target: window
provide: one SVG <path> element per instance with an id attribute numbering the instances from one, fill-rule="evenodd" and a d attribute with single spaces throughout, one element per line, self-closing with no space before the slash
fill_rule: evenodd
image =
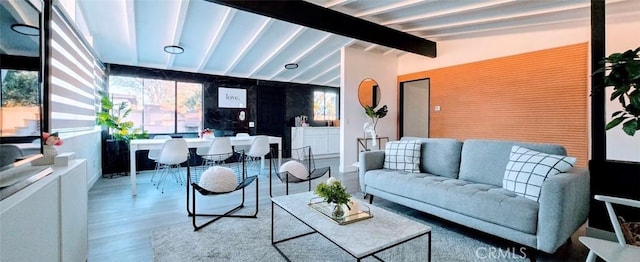
<path id="1" fill-rule="evenodd" d="M 200 128 L 202 124 L 202 84 L 198 83 L 192 83 L 180 82 L 169 80 L 163 80 L 116 76 L 111 76 L 109 82 L 110 86 L 109 93 L 114 103 L 127 102 L 132 110 L 125 120 L 134 121 L 134 128 L 140 128 L 151 134 L 158 133 L 182 133 L 197 132 Z"/>
<path id="2" fill-rule="evenodd" d="M 39 99 L 40 95 L 39 89 L 38 72 L 36 71 L 10 70 L 2 69 L 0 73 L 2 79 L 0 97 L 1 104 L 0 117 L 1 136 L 31 136 L 40 134 L 40 103 Z"/>
<path id="3" fill-rule="evenodd" d="M 314 121 L 335 120 L 337 119 L 337 105 L 338 101 L 337 98 L 337 94 L 334 92 L 314 91 L 313 110 L 314 114 L 313 119 Z"/>

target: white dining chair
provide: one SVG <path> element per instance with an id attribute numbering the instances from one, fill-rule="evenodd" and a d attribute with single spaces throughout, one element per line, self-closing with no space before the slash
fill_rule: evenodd
<path id="1" fill-rule="evenodd" d="M 156 161 L 160 158 L 161 149 L 150 149 L 147 158 L 155 162 L 155 166 L 153 175 L 152 176 L 150 181 L 153 183 L 153 181 L 157 173 L 159 168 L 159 163 Z M 152 139 L 165 140 L 173 138 L 169 135 L 155 135 Z"/>
<path id="2" fill-rule="evenodd" d="M 166 178 L 170 172 L 178 184 L 182 184 L 183 179 L 180 170 L 180 165 L 188 160 L 189 150 L 185 139 L 179 138 L 174 138 L 165 141 L 161 150 L 160 156 L 157 161 L 161 167 L 159 169 L 160 177 L 156 186 L 158 189 L 162 184 L 162 194 L 164 191 L 164 187 L 166 183 Z"/>
<path id="3" fill-rule="evenodd" d="M 250 147 L 249 145 L 238 145 L 234 146 L 234 151 L 238 152 L 242 151 L 246 152 L 245 153 L 249 151 Z M 249 133 L 238 133 L 234 136 L 239 137 L 247 138 L 250 137 Z"/>
<path id="4" fill-rule="evenodd" d="M 258 166 L 257 161 L 260 160 L 258 172 L 259 175 L 264 168 L 264 164 L 265 156 L 271 153 L 268 136 L 264 136 L 255 136 L 251 145 L 246 155 L 249 159 L 253 166 Z"/>
<path id="5" fill-rule="evenodd" d="M 227 159 L 233 155 L 233 150 L 231 144 L 230 137 L 217 137 L 213 139 L 213 140 L 206 154 L 202 156 L 204 160 L 204 166 L 212 166 L 221 162 Z"/>

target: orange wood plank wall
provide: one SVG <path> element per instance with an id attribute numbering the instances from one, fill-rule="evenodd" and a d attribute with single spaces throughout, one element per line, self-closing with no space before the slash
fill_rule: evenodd
<path id="1" fill-rule="evenodd" d="M 569 155 L 577 158 L 577 166 L 585 167 L 588 162 L 588 144 L 587 101 L 589 93 L 587 89 L 587 63 L 588 47 L 587 43 L 572 45 L 488 60 L 453 66 L 398 76 L 398 82 L 430 78 L 430 136 L 454 138 L 461 140 L 472 138 L 500 139 L 561 144 L 567 149 Z M 441 106 L 441 111 L 434 112 L 435 105 Z"/>

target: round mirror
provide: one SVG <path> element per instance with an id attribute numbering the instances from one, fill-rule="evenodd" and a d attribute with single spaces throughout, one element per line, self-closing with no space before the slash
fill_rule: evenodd
<path id="1" fill-rule="evenodd" d="M 360 103 L 362 107 L 371 106 L 369 107 L 375 108 L 378 104 L 380 100 L 380 94 L 381 92 L 377 82 L 374 79 L 368 78 L 361 81 L 358 88 L 358 98 Z"/>

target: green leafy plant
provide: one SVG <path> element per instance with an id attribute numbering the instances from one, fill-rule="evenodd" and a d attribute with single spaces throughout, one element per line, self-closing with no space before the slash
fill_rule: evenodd
<path id="1" fill-rule="evenodd" d="M 96 123 L 109 129 L 114 140 L 123 140 L 128 143 L 131 139 L 142 138 L 147 138 L 148 136 L 147 132 L 142 130 L 139 128 L 133 128 L 134 124 L 132 121 L 123 121 L 131 112 L 127 102 L 123 102 L 115 104 L 109 99 L 108 94 L 102 91 L 98 91 L 101 97 L 101 102 L 102 110 L 96 113 Z"/>
<path id="2" fill-rule="evenodd" d="M 611 102 L 617 99 L 623 108 L 623 110 L 617 111 L 612 114 L 612 120 L 604 127 L 608 130 L 617 126 L 622 123 L 622 128 L 625 133 L 633 137 L 635 132 L 640 129 L 640 59 L 638 54 L 640 51 L 640 46 L 634 50 L 628 50 L 623 53 L 614 53 L 603 59 L 604 66 L 594 73 L 608 72 L 604 78 L 604 87 L 613 86 L 613 92 L 610 98 Z"/>
<path id="3" fill-rule="evenodd" d="M 382 106 L 382 107 L 377 110 L 375 110 L 375 108 L 368 105 L 366 105 L 365 108 L 365 113 L 371 118 L 373 126 L 374 131 L 380 118 L 384 118 L 387 115 L 388 111 L 387 105 Z"/>
<path id="4" fill-rule="evenodd" d="M 327 180 L 327 183 L 320 183 L 316 188 L 315 193 L 319 196 L 324 198 L 327 203 L 334 203 L 339 205 L 348 203 L 351 196 L 350 194 L 346 192 L 346 188 L 342 186 L 341 182 L 336 179 L 332 177 Z"/>

